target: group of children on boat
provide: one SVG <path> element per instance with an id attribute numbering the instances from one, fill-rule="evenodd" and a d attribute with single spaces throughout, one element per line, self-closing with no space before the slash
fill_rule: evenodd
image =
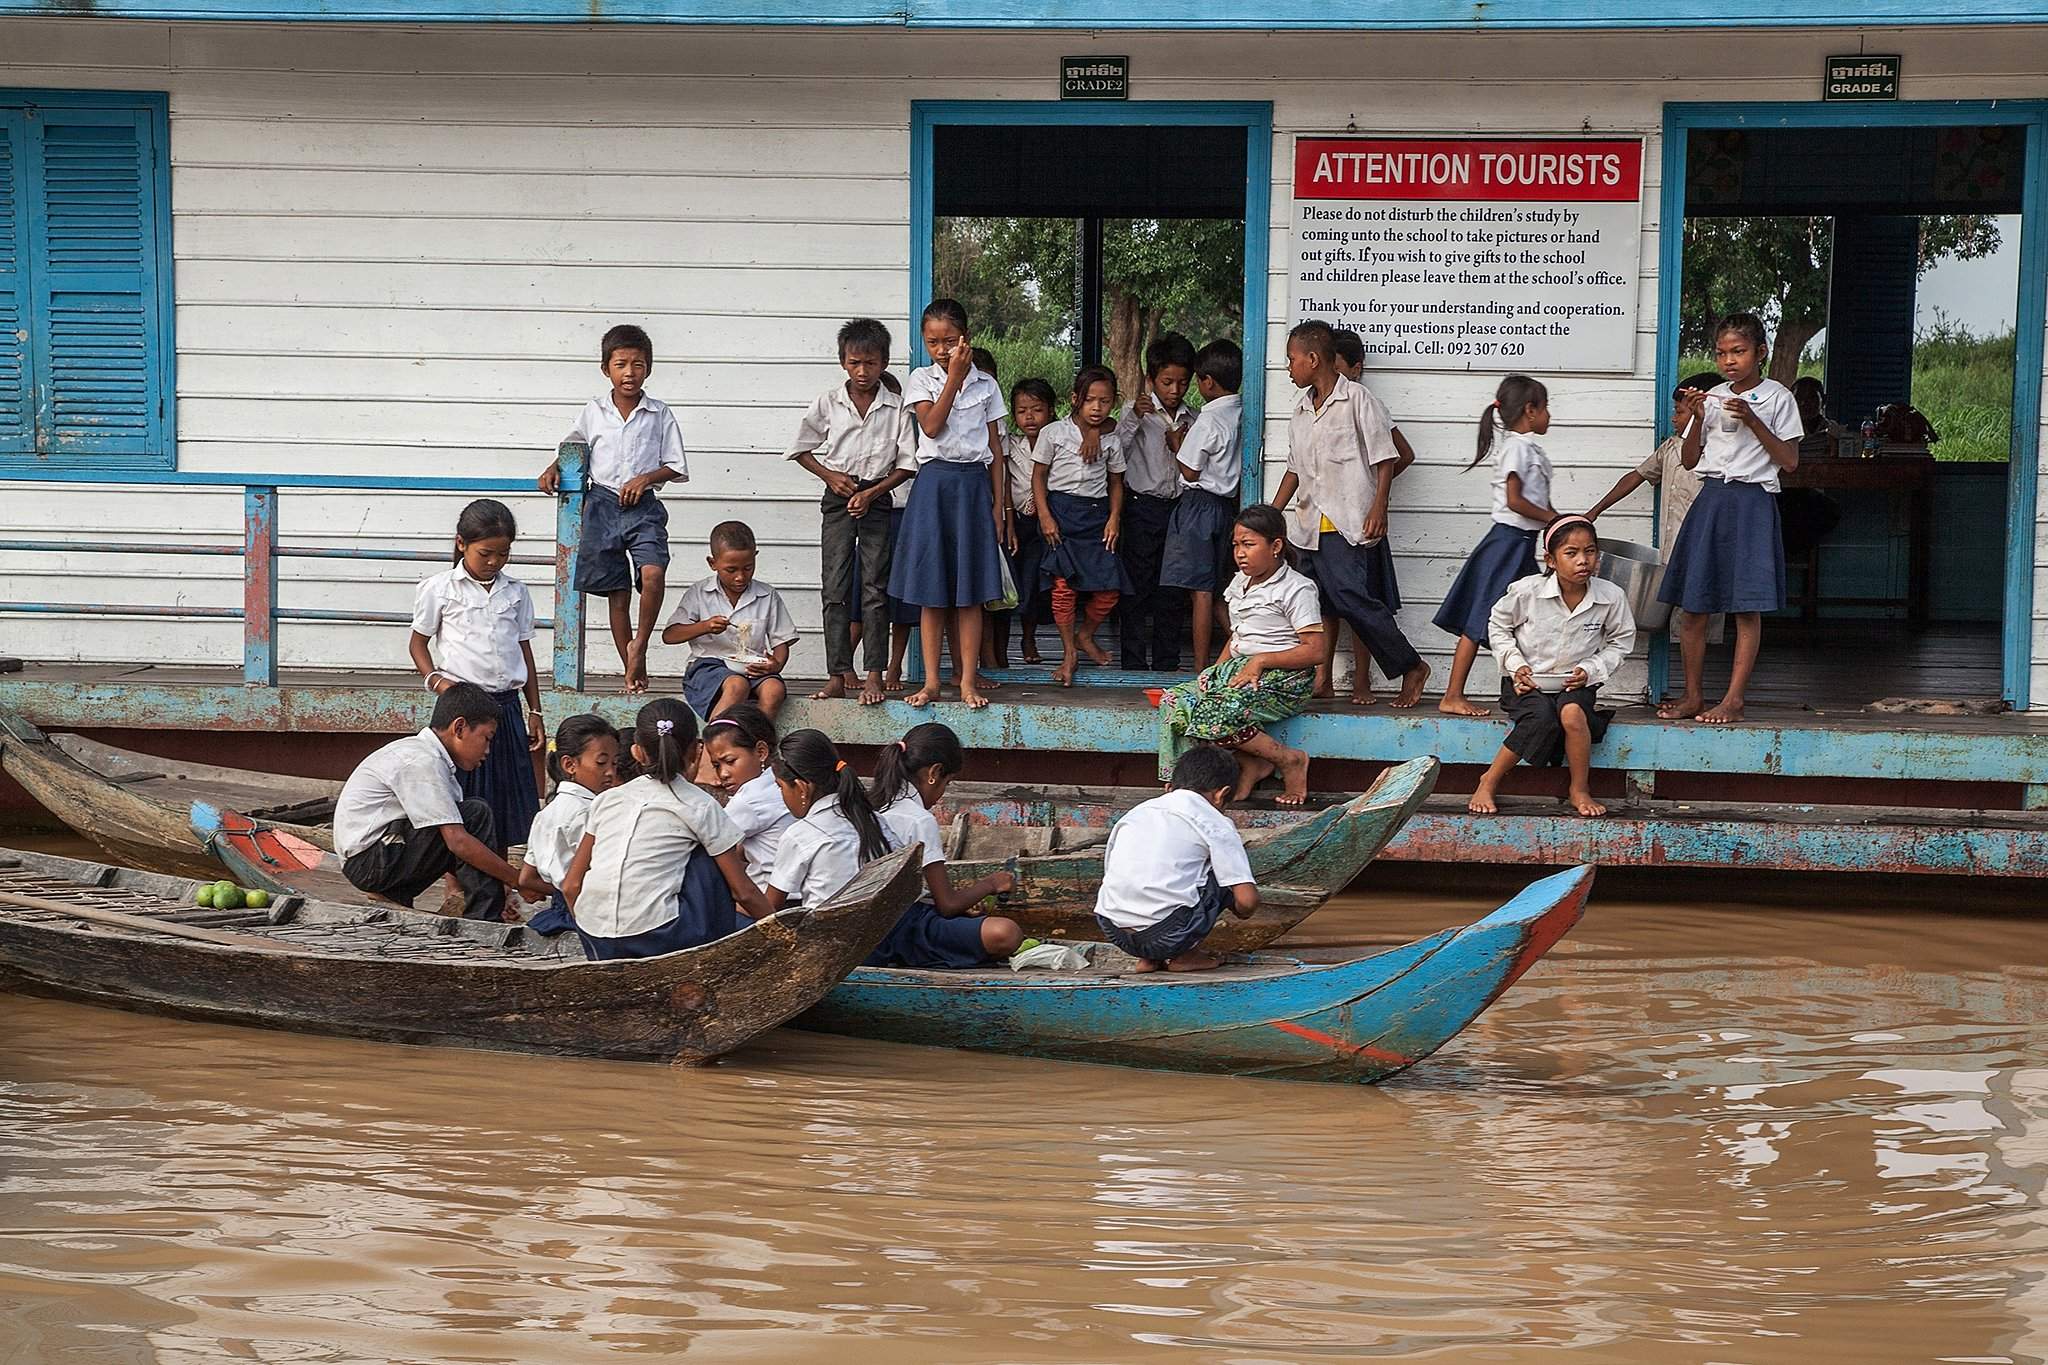
<path id="1" fill-rule="evenodd" d="M 1180 837 L 1112 838 L 1099 911 L 1105 935 L 1155 965 L 1200 958 L 1187 934 L 1257 900 L 1221 807 L 1277 774 L 1285 804 L 1306 798 L 1308 758 L 1269 731 L 1328 691 L 1338 621 L 1413 707 L 1431 671 L 1401 632 L 1387 517 L 1393 482 L 1414 453 L 1359 375 L 1358 337 L 1310 320 L 1289 332 L 1286 370 L 1301 393 L 1288 424 L 1287 465 L 1273 503 L 1239 507 L 1241 354 L 1231 342 L 1162 337 L 1146 351 L 1146 386 L 1114 420 L 1118 382 L 1107 368 L 1082 368 L 1062 418 L 1049 384 L 1027 378 L 1005 400 L 957 302 L 937 300 L 920 320 L 932 364 L 893 379 L 887 328 L 862 318 L 838 333 L 845 376 L 806 411 L 788 457 L 819 478 L 827 695 L 884 700 L 916 623 L 925 671 L 913 707 L 939 698 L 942 649 L 950 645 L 961 700 L 984 707 L 984 615 L 995 623 L 990 653 L 1001 660 L 1015 616 L 1032 660 L 1037 609 L 1047 603 L 1066 649 L 1056 679 L 1070 685 L 1079 657 L 1107 662 L 1094 632 L 1123 603 L 1125 664 L 1177 667 L 1178 619 L 1161 620 L 1161 587 L 1186 592 L 1199 673 L 1161 699 L 1161 769 L 1174 788 L 1142 824 Z M 932 811 L 965 758 L 945 726 L 920 725 L 887 750 L 865 786 L 821 731 L 774 734 L 795 625 L 780 592 L 757 579 L 754 531 L 733 519 L 710 532 L 707 576 L 684 591 L 661 636 L 692 648 L 682 698 L 651 701 L 626 737 L 595 716 L 572 716 L 557 729 L 555 796 L 541 812 L 533 755 L 543 746 L 531 595 L 504 571 L 518 528 L 504 504 L 480 499 L 457 520 L 454 566 L 419 585 L 410 655 L 439 698 L 431 728 L 379 750 L 352 776 L 336 819 L 337 847 L 358 887 L 406 901 L 452 872 L 473 915 L 509 914 L 508 888 L 553 905 L 536 923 L 578 930 L 592 956 L 635 956 L 707 941 L 787 904 L 821 902 L 885 849 L 922 841 L 929 894 L 876 953 L 892 965 L 964 965 L 1009 955 L 1024 936 L 1010 920 L 970 915 L 1006 878 L 953 888 Z M 1732 315 L 1716 331 L 1717 374 L 1689 378 L 1674 395 L 1674 437 L 1584 516 L 1554 510 L 1547 389 L 1529 376 L 1508 375 L 1480 419 L 1476 457 L 1493 469 L 1493 519 L 1434 619 L 1458 638 L 1442 711 L 1483 716 L 1464 691 L 1480 648 L 1494 655 L 1511 731 L 1469 804 L 1483 814 L 1515 763 L 1567 765 L 1573 806 L 1603 814 L 1589 789 L 1590 749 L 1607 727 L 1596 696 L 1631 648 L 1635 628 L 1621 591 L 1599 576 L 1595 517 L 1646 480 L 1691 503 L 1672 544 L 1661 596 L 1679 609 L 1686 692 L 1659 715 L 1721 723 L 1738 719 L 1765 612 L 1783 606 L 1784 566 L 1775 497 L 1779 471 L 1796 465 L 1801 418 L 1789 391 L 1763 375 L 1766 336 L 1754 316 Z M 606 598 L 629 690 L 642 692 L 670 554 L 659 485 L 689 477 L 674 411 L 643 391 L 654 349 L 638 327 L 607 332 L 600 361 L 611 386 L 577 420 L 591 455 L 574 586 Z M 1706 709 L 1700 679 L 1713 617 L 1734 616 L 1738 643 L 1728 695 Z M 726 802 L 699 787 L 700 720 Z M 503 850 L 524 841 L 527 867 L 514 873 Z M 1352 699 L 1373 701 L 1364 657 Z"/>

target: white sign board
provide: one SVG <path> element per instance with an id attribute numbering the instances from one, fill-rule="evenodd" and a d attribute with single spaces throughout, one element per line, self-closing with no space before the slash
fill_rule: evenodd
<path id="1" fill-rule="evenodd" d="M 1476 139 L 1301 137 L 1296 143 L 1292 237 L 1293 316 L 1296 321 L 1315 318 L 1358 331 L 1374 368 L 1527 371 L 1634 371 L 1640 256 L 1642 141 L 1635 139 Z"/>

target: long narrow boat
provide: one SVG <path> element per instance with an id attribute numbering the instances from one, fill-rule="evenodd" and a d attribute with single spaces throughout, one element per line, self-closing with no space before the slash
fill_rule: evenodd
<path id="1" fill-rule="evenodd" d="M 1302 1080 L 1375 1082 L 1406 1068 L 1444 1046 L 1536 962 L 1579 920 L 1592 883 L 1594 869 L 1581 867 L 1539 880 L 1490 916 L 1351 962 L 1315 966 L 1276 955 L 1256 955 L 1211 972 L 1130 974 L 1132 959 L 1104 945 L 1092 948 L 1092 970 L 1072 973 L 952 972 L 859 968 L 794 1023 L 799 1028 L 908 1043 L 1136 1067 Z"/>
<path id="2" fill-rule="evenodd" d="M 192 904 L 193 881 L 29 852 L 0 849 L 0 986 L 116 1007 L 229 1023 L 393 1041 L 641 1060 L 708 1063 L 812 1005 L 872 950 L 922 888 L 914 848 L 869 864 L 835 899 L 816 909 L 784 911 L 710 945 L 651 959 L 587 962 L 572 935 L 548 941 L 517 925 L 486 924 L 390 907 L 338 906 L 290 897 L 265 910 L 217 911 Z"/>
<path id="3" fill-rule="evenodd" d="M 0 714 L 0 767 L 65 824 L 122 863 L 134 863 L 192 876 L 219 876 L 219 867 L 193 832 L 189 815 L 194 801 L 246 811 L 313 844 L 332 843 L 328 828 L 341 783 L 154 757 L 69 734 L 48 735 L 21 718 Z"/>

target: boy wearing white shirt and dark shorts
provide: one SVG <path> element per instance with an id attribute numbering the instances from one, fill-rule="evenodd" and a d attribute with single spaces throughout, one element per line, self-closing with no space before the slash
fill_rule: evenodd
<path id="1" fill-rule="evenodd" d="M 1138 959 L 1137 972 L 1209 970 L 1219 965 L 1219 959 L 1197 949 L 1226 910 L 1244 919 L 1260 904 L 1241 835 L 1223 811 L 1239 779 L 1239 764 L 1228 750 L 1204 745 L 1190 750 L 1175 763 L 1166 794 L 1135 807 L 1114 825 L 1105 853 L 1095 918 L 1106 940 Z"/>
<path id="2" fill-rule="evenodd" d="M 1195 381 L 1205 404 L 1185 431 L 1167 433 L 1166 444 L 1173 453 L 1183 486 L 1171 513 L 1159 580 L 1162 587 L 1182 589 L 1189 594 L 1192 643 L 1197 671 L 1213 663 L 1212 634 L 1217 624 L 1218 600 L 1236 572 L 1231 550 L 1232 524 L 1238 508 L 1242 469 L 1241 350 L 1229 340 L 1213 340 L 1200 349 L 1195 359 Z"/>

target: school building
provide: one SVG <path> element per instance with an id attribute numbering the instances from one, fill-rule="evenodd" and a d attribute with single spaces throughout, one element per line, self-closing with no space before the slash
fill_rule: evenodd
<path id="1" fill-rule="evenodd" d="M 1270 495 L 1285 457 L 1287 327 L 1310 313 L 1354 324 L 1368 341 L 1367 377 L 1420 455 L 1396 486 L 1392 524 L 1407 632 L 1442 678 L 1453 641 L 1428 620 L 1489 518 L 1486 471 L 1469 471 L 1476 421 L 1503 372 L 1527 369 L 1550 384 L 1557 507 L 1584 508 L 1654 449 L 1696 340 L 1684 225 L 1803 219 L 1827 237 L 1825 376 L 1844 435 L 1804 462 L 1829 524 L 1794 565 L 1795 605 L 1772 623 L 1749 722 L 1721 732 L 1626 711 L 1596 761 L 1638 804 L 1599 831 L 1540 812 L 1483 825 L 1448 812 L 1419 823 L 1405 855 L 2048 874 L 2048 605 L 2048 506 L 2040 476 L 2048 230 L 2048 0 L 1794 0 L 1756 16 L 1693 0 L 1403 0 L 1370 7 L 1289 0 L 1107 1 L 422 0 L 0 0 L 0 650 L 27 666 L 0 679 L 0 704 L 48 727 L 118 732 L 136 746 L 238 754 L 316 766 L 365 737 L 417 726 L 426 698 L 404 666 L 412 585 L 445 557 L 464 500 L 499 495 L 520 515 L 553 719 L 589 704 L 627 713 L 602 615 L 552 588 L 562 507 L 531 487 L 585 400 L 602 391 L 595 346 L 613 321 L 645 324 L 659 352 L 649 390 L 680 410 L 692 477 L 670 488 L 672 597 L 696 575 L 714 522 L 745 517 L 805 633 L 791 674 L 820 674 L 816 481 L 782 456 L 806 402 L 837 377 L 832 334 L 853 315 L 888 323 L 902 373 L 957 224 L 1011 218 L 1071 221 L 1081 262 L 1066 332 L 1078 358 L 1109 347 L 1102 241 L 1122 223 L 1200 219 L 1241 225 L 1229 249 L 1243 286 L 1221 314 L 1245 347 L 1246 472 Z M 1994 222 L 2012 262 L 2009 395 L 1977 460 L 1858 430 L 1861 417 L 1918 394 L 1915 294 L 1925 223 Z M 1153 733 L 1137 680 L 1094 669 L 1072 695 L 1014 676 L 988 712 L 940 711 L 1002 773 L 1147 779 Z M 1290 724 L 1335 786 L 1418 752 L 1483 764 L 1502 727 L 1386 708 L 1319 711 Z M 907 709 L 804 702 L 799 685 L 784 720 L 880 743 L 912 723 Z M 1658 534 L 1648 490 L 1603 517 L 1603 534 L 1648 545 Z M 1617 694 L 1660 687 L 1675 664 L 1647 633 Z M 655 647 L 656 679 L 677 679 L 684 651 Z M 1721 291 L 1713 308 L 1775 306 Z M 1497 686 L 1482 657 L 1472 695 Z"/>

